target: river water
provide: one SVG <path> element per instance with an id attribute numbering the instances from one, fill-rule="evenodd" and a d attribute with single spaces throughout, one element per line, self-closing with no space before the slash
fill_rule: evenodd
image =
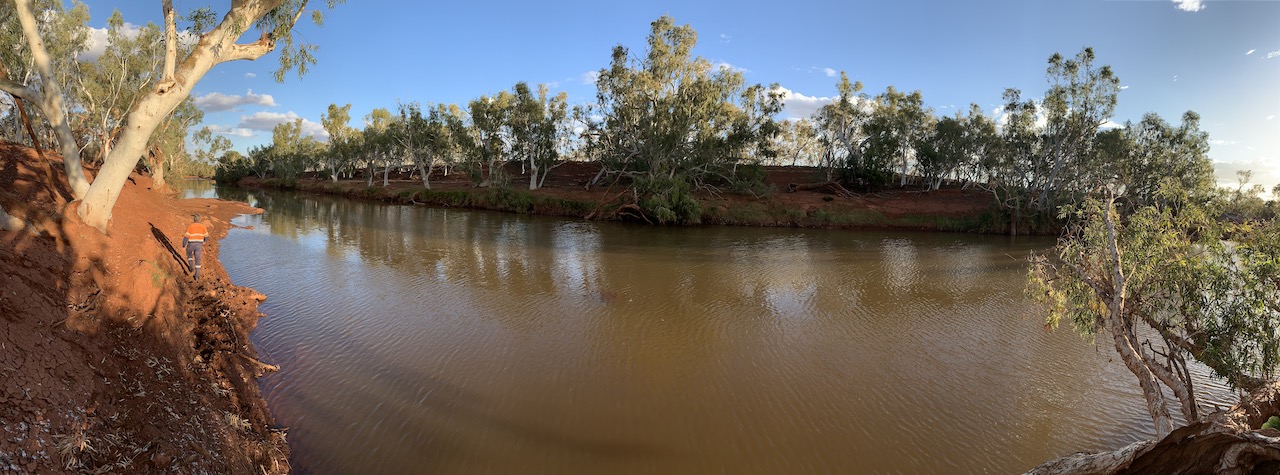
<path id="1" fill-rule="evenodd" d="M 220 259 L 234 282 L 268 294 L 253 340 L 264 360 L 284 368 L 260 381 L 278 423 L 288 428 L 294 468 L 307 473 L 1012 473 L 1074 451 L 1110 449 L 1150 436 L 1150 424 L 1133 378 L 1104 346 L 1097 347 L 1066 329 L 1046 333 L 1041 315 L 1023 299 L 1026 255 L 1050 246 L 1053 240 L 952 234 L 712 227 L 668 228 L 497 213 L 398 206 L 303 194 L 206 189 L 203 194 L 248 201 L 267 212 L 241 218 L 222 244 Z"/>

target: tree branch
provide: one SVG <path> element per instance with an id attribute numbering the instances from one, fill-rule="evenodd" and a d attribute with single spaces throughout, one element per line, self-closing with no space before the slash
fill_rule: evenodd
<path id="1" fill-rule="evenodd" d="M 8 79 L 7 74 L 0 76 L 0 90 L 42 107 L 44 102 L 42 96 L 39 92 L 20 83 Z"/>
<path id="2" fill-rule="evenodd" d="M 162 79 L 161 83 L 169 83 L 175 80 L 174 73 L 176 65 L 177 51 L 177 45 L 176 22 L 175 14 L 171 0 L 163 0 L 162 6 L 163 10 L 165 25 L 165 39 L 166 51 Z M 162 91 L 168 88 L 161 85 Z"/>

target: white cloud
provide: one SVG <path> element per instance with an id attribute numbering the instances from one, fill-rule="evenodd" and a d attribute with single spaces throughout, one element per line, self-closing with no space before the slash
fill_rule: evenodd
<path id="1" fill-rule="evenodd" d="M 1195 12 L 1199 11 L 1205 8 L 1202 0 L 1171 0 L 1176 4 L 1176 8 L 1184 11 Z"/>
<path id="2" fill-rule="evenodd" d="M 89 38 L 85 50 L 79 53 L 75 59 L 81 61 L 96 61 L 105 51 L 109 43 L 108 28 L 95 28 L 89 27 L 88 32 Z M 195 44 L 199 38 L 189 30 L 178 31 L 178 42 L 182 45 L 187 46 Z M 124 22 L 122 28 L 124 36 L 131 39 L 136 37 L 141 31 L 141 27 L 132 23 Z"/>
<path id="3" fill-rule="evenodd" d="M 256 74 L 252 72 L 247 72 L 249 73 L 245 73 L 244 77 L 247 79 L 251 79 L 256 77 Z"/>
<path id="4" fill-rule="evenodd" d="M 244 96 L 236 95 L 228 95 L 216 92 L 212 92 L 203 96 L 196 96 L 194 100 L 197 107 L 207 112 L 216 112 L 232 110 L 244 105 L 257 105 L 267 107 L 273 107 L 277 105 L 271 95 L 267 94 L 254 94 L 250 88 Z"/>
<path id="5" fill-rule="evenodd" d="M 1212 139 L 1208 141 L 1212 145 L 1235 145 L 1239 142 L 1219 139 Z"/>
<path id="6" fill-rule="evenodd" d="M 1269 121 L 1272 120 L 1277 116 L 1273 115 L 1270 115 L 1265 118 Z"/>
<path id="7" fill-rule="evenodd" d="M 749 73 L 750 71 L 744 68 L 739 67 L 727 62 L 721 61 L 714 63 L 713 70 L 721 70 L 725 69 L 736 72 L 741 73 Z"/>
<path id="8" fill-rule="evenodd" d="M 581 74 L 580 77 L 581 82 L 585 85 L 595 85 L 598 79 L 600 74 L 600 70 L 591 70 L 593 71 L 588 71 Z"/>
<path id="9" fill-rule="evenodd" d="M 1034 100 L 1037 105 L 1034 127 L 1038 128 L 1044 128 L 1047 124 L 1047 116 L 1040 100 Z M 1007 124 L 1009 120 L 1009 113 L 1005 111 L 1003 105 L 999 105 L 992 110 L 991 113 L 998 125 L 1003 126 Z M 1108 124 L 1113 124 L 1117 127 L 1122 126 L 1108 119 L 1101 127 L 1105 127 Z"/>
<path id="10" fill-rule="evenodd" d="M 86 50 L 77 55 L 78 61 L 95 61 L 104 54 L 105 50 L 108 45 L 108 28 L 88 28 L 88 34 L 89 38 L 86 46 Z M 125 21 L 122 28 L 125 36 L 129 38 L 134 38 L 140 33 L 141 29 L 139 26 Z"/>
<path id="11" fill-rule="evenodd" d="M 838 73 L 839 72 L 831 68 L 823 68 L 823 73 L 828 77 L 835 77 Z"/>
<path id="12" fill-rule="evenodd" d="M 1122 90 L 1126 90 L 1130 88 L 1131 87 L 1127 85 L 1123 85 L 1118 89 Z"/>
<path id="13" fill-rule="evenodd" d="M 1119 128 L 1123 127 L 1123 125 L 1112 120 L 1108 119 L 1102 124 L 1098 127 L 1102 130 L 1107 130 Z"/>
<path id="14" fill-rule="evenodd" d="M 720 34 L 719 37 L 720 38 L 722 42 L 727 43 L 731 42 L 732 38 L 730 35 L 726 34 Z"/>
<path id="15" fill-rule="evenodd" d="M 1256 49 L 1250 49 L 1244 54 L 1247 55 L 1252 55 L 1255 51 L 1256 53 Z"/>
<path id="16" fill-rule="evenodd" d="M 775 91 L 781 94 L 784 105 L 782 116 L 793 118 L 806 118 L 810 117 L 822 107 L 827 104 L 833 103 L 836 98 L 828 97 L 819 97 L 807 96 L 803 94 L 792 91 L 784 87 L 778 86 Z"/>
<path id="17" fill-rule="evenodd" d="M 283 114 L 273 112 L 261 111 L 248 116 L 242 116 L 237 127 L 245 129 L 271 132 L 275 126 L 281 123 L 297 120 L 301 117 L 292 111 Z M 323 141 L 327 141 L 328 135 L 321 124 L 302 118 L 302 135 L 311 137 Z"/>
<path id="18" fill-rule="evenodd" d="M 211 124 L 207 126 L 211 132 L 216 134 L 241 137 L 251 137 L 255 135 L 254 131 L 244 128 L 236 128 L 224 126 L 216 124 Z"/>
<path id="19" fill-rule="evenodd" d="M 1280 50 L 1275 50 L 1277 51 L 1272 51 L 1267 53 L 1266 59 L 1271 59 L 1280 56 Z"/>

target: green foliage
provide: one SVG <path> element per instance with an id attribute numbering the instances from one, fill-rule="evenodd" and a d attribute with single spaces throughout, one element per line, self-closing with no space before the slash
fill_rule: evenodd
<path id="1" fill-rule="evenodd" d="M 746 195 L 750 195 L 757 198 L 763 198 L 769 196 L 776 190 L 772 185 L 765 183 L 767 173 L 764 168 L 758 163 L 748 163 L 736 167 L 734 171 L 733 180 L 728 184 L 730 190 L 734 193 Z"/>
<path id="2" fill-rule="evenodd" d="M 507 187 L 511 179 L 505 174 L 504 167 L 511 153 L 507 145 L 512 139 L 512 117 L 515 107 L 515 96 L 503 91 L 491 97 L 483 96 L 470 102 L 468 108 L 471 120 L 470 127 L 463 127 L 460 120 L 450 122 L 448 128 L 452 133 L 453 142 L 461 151 L 465 161 L 463 165 L 474 185 L 478 187 Z"/>
<path id="3" fill-rule="evenodd" d="M 554 97 L 549 97 L 547 85 L 539 85 L 536 98 L 525 82 L 519 82 L 513 89 L 515 96 L 511 111 L 507 118 L 511 139 L 511 153 L 513 157 L 523 160 L 531 171 L 529 189 L 534 190 L 541 186 L 542 181 L 560 156 L 559 146 L 567 137 L 570 132 L 567 121 L 567 94 L 563 92 Z"/>
<path id="4" fill-rule="evenodd" d="M 518 191 L 505 187 L 496 187 L 488 190 L 488 194 L 487 198 L 491 207 L 521 213 L 529 213 L 533 211 L 533 196 L 527 192 Z"/>
<path id="5" fill-rule="evenodd" d="M 701 214 L 701 208 L 697 201 L 691 194 L 688 181 L 682 177 L 671 177 L 638 177 L 635 182 L 636 193 L 640 198 L 638 204 L 646 217 L 654 220 L 659 224 L 696 224 L 700 222 Z"/>
<path id="6" fill-rule="evenodd" d="M 863 142 L 865 135 L 864 127 L 870 114 L 864 105 L 868 102 L 867 95 L 858 93 L 864 88 L 861 82 L 850 83 L 847 74 L 842 71 L 837 87 L 839 95 L 835 101 L 822 107 L 815 115 L 815 130 L 822 153 L 818 164 L 827 171 L 827 180 L 833 179 L 837 169 L 852 170 L 852 172 L 842 171 L 842 181 L 851 184 L 867 180 L 862 171 L 874 168 L 863 162 Z"/>
<path id="7" fill-rule="evenodd" d="M 1280 416 L 1270 416 L 1266 422 L 1262 425 L 1260 429 L 1265 429 L 1280 430 Z"/>
<path id="8" fill-rule="evenodd" d="M 672 18 L 664 16 L 652 23 L 646 51 L 641 57 L 633 57 L 625 47 L 615 46 L 610 67 L 600 71 L 597 83 L 597 104 L 593 113 L 584 114 L 591 153 L 603 162 L 609 174 L 642 177 L 656 190 L 668 194 L 650 201 L 667 219 L 681 215 L 675 210 L 688 208 L 669 200 L 680 195 L 668 182 L 677 178 L 695 186 L 710 186 L 714 178 L 725 184 L 734 181 L 733 165 L 774 156 L 774 138 L 779 130 L 772 117 L 781 109 L 781 97 L 776 87 L 746 86 L 742 73 L 692 55 L 698 34 L 688 25 L 676 26 Z"/>
<path id="9" fill-rule="evenodd" d="M 1056 326 L 1064 320 L 1084 336 L 1106 333 L 1116 340 L 1117 350 L 1141 382 L 1157 376 L 1182 404 L 1184 417 L 1192 421 L 1197 415 L 1195 395 L 1186 367 L 1188 358 L 1200 361 L 1233 386 L 1250 389 L 1275 379 L 1280 360 L 1280 228 L 1276 222 L 1235 224 L 1217 220 L 1214 206 L 1175 186 L 1167 186 L 1158 191 L 1154 204 L 1135 208 L 1127 215 L 1120 215 L 1115 200 L 1088 199 L 1063 213 L 1074 223 L 1055 248 L 1053 256 L 1034 256 L 1029 279 L 1029 295 L 1048 309 L 1047 326 Z M 1143 384 L 1149 402 L 1164 400 L 1158 386 Z M 1169 420 L 1156 403 L 1152 408 L 1153 421 Z M 1158 355 L 1151 341 L 1165 349 Z"/>
<path id="10" fill-rule="evenodd" d="M 277 45 L 279 66 L 273 75 L 277 82 L 283 82 L 288 71 L 295 71 L 299 78 L 305 75 L 311 65 L 317 64 L 313 53 L 319 48 L 315 44 L 303 42 L 295 43 L 293 33 L 295 23 L 308 1 L 304 0 L 286 0 L 255 22 L 255 26 Z M 311 19 L 316 26 L 323 26 L 324 12 L 318 9 L 313 9 Z M 327 0 L 327 6 L 330 10 L 346 0 Z"/>
<path id="11" fill-rule="evenodd" d="M 249 165 L 249 159 L 238 152 L 233 150 L 225 152 L 218 158 L 213 178 L 217 183 L 234 184 L 241 179 L 255 173 Z"/>

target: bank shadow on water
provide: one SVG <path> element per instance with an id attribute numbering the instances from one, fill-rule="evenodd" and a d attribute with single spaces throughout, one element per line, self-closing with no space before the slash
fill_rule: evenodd
<path id="1" fill-rule="evenodd" d="M 267 213 L 241 218 L 222 246 L 222 260 L 233 280 L 269 295 L 254 344 L 284 370 L 261 381 L 275 415 L 288 428 L 297 468 L 312 473 L 404 473 L 547 472 L 564 473 L 1017 472 L 1071 451 L 1116 447 L 1144 436 L 1150 426 L 1131 376 L 1100 350 L 1067 331 L 1044 332 L 1040 315 L 1022 300 L 1027 253 L 1050 246 L 1053 240 L 964 235 L 717 227 L 669 228 L 373 203 L 323 196 L 217 188 L 218 198 L 248 201 Z"/>

